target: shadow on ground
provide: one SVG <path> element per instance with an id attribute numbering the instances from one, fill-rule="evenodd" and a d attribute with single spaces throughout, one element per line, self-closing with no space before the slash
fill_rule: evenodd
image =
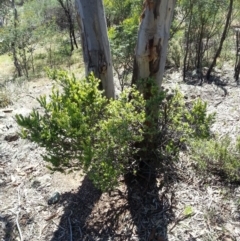
<path id="1" fill-rule="evenodd" d="M 83 240 L 84 237 L 86 237 L 86 230 L 85 228 L 87 220 L 91 215 L 92 210 L 96 202 L 98 202 L 101 196 L 101 192 L 94 187 L 89 179 L 85 177 L 79 189 L 76 193 L 72 192 L 69 192 L 62 194 L 61 199 L 58 205 L 64 205 L 64 213 L 61 219 L 57 229 L 54 233 L 52 238 L 46 237 L 47 238 L 44 240 L 59 241 L 73 240 L 78 241 Z"/>
<path id="2" fill-rule="evenodd" d="M 228 76 L 227 78 L 226 76 L 212 75 L 208 81 L 204 75 L 200 76 L 195 76 L 187 75 L 184 82 L 189 85 L 192 85 L 203 86 L 203 84 L 213 84 L 219 88 L 223 90 L 224 96 L 226 96 L 228 95 L 227 86 L 238 87 L 239 85 L 239 83 L 235 81 L 231 80 L 232 79 Z"/>
<path id="3" fill-rule="evenodd" d="M 58 228 L 51 236 L 45 237 L 45 240 L 58 241 L 62 241 L 71 240 L 78 241 L 82 240 L 95 241 L 99 240 L 104 241 L 112 240 L 121 241 L 134 240 L 147 241 L 168 241 L 167 230 L 168 224 L 175 218 L 172 209 L 173 195 L 169 192 L 166 184 L 172 182 L 168 177 L 173 175 L 168 172 L 168 176 L 163 175 L 156 178 L 154 175 L 147 180 L 146 178 L 137 178 L 128 176 L 123 182 L 118 189 L 109 193 L 102 193 L 94 187 L 87 177 L 83 180 L 82 184 L 76 193 L 69 192 L 62 195 L 59 205 L 64 205 L 64 213 L 61 218 Z"/>
<path id="4" fill-rule="evenodd" d="M 130 239 L 128 240 L 155 241 L 168 241 L 168 226 L 175 218 L 172 207 L 174 200 L 174 194 L 169 191 L 168 186 L 173 180 L 167 180 L 169 175 L 163 175 L 157 176 L 153 175 L 146 179 L 146 175 L 142 175 L 142 177 L 135 180 L 131 178 L 130 181 L 127 181 L 128 197 L 129 208 L 134 224 L 136 236 L 136 239 Z"/>
<path id="5" fill-rule="evenodd" d="M 15 240 L 14 237 L 15 236 L 13 230 L 14 232 L 14 226 L 15 226 L 10 216 L 4 216 L 0 214 L 0 240 L 6 241 L 10 241 Z"/>

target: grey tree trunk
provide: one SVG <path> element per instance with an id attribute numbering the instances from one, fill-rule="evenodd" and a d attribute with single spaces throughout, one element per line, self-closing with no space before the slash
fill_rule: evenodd
<path id="1" fill-rule="evenodd" d="M 85 65 L 85 71 L 87 76 L 91 71 L 97 77 L 101 80 L 101 84 L 100 89 L 103 89 L 105 94 L 107 98 L 115 98 L 115 90 L 114 85 L 112 63 L 110 49 L 109 41 L 107 35 L 107 28 L 105 14 L 103 5 L 102 0 L 75 0 L 79 26 L 80 26 L 82 47 L 83 54 Z"/>
<path id="2" fill-rule="evenodd" d="M 134 68 L 133 75 L 132 83 L 136 84 L 138 79 L 145 79 L 150 77 L 154 78 L 159 88 L 161 87 L 165 66 L 167 51 L 167 47 L 170 34 L 170 28 L 172 20 L 176 0 L 145 0 L 144 9 L 141 18 L 141 22 L 138 34 L 137 47 L 136 47 Z"/>

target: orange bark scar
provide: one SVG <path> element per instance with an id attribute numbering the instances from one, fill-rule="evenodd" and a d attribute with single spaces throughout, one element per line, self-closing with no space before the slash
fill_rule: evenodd
<path id="1" fill-rule="evenodd" d="M 149 48 L 149 53 L 150 51 L 149 56 L 149 62 L 151 62 L 151 61 L 155 62 L 158 57 L 157 48 L 157 46 L 153 46 L 150 50 Z"/>
<path id="2" fill-rule="evenodd" d="M 150 11 L 151 10 L 154 8 L 155 2 L 154 0 L 145 0 L 144 5 L 145 8 L 148 7 Z"/>
<path id="3" fill-rule="evenodd" d="M 154 45 L 154 39 L 150 39 L 148 44 L 149 56 L 149 65 L 150 75 L 153 75 L 158 72 L 160 60 L 161 52 L 161 37 L 156 45 L 156 42 Z"/>
<path id="4" fill-rule="evenodd" d="M 157 47 L 158 46 L 154 45 L 154 39 L 150 39 L 148 44 L 149 56 L 149 62 L 153 61 L 154 62 L 158 57 Z"/>

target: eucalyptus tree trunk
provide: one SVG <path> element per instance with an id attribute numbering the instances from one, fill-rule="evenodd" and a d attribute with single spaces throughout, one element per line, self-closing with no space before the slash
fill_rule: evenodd
<path id="1" fill-rule="evenodd" d="M 159 88 L 161 87 L 165 66 L 167 51 L 168 42 L 170 34 L 170 28 L 172 20 L 176 0 L 145 0 L 143 12 L 141 18 L 141 22 L 138 33 L 138 37 L 136 49 L 132 83 L 136 84 L 139 79 L 145 79 L 151 77 L 155 79 L 156 83 Z"/>
<path id="2" fill-rule="evenodd" d="M 107 28 L 105 14 L 103 5 L 102 0 L 75 0 L 76 6 L 77 15 L 81 33 L 81 38 L 82 48 L 85 65 L 85 71 L 87 76 L 91 72 L 93 72 L 95 76 L 101 80 L 100 89 L 104 90 L 104 92 L 107 98 L 115 98 L 115 93 L 113 77 L 113 72 L 109 41 L 107 35 Z"/>

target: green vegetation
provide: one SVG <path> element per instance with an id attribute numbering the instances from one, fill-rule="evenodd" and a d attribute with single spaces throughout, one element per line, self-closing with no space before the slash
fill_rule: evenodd
<path id="1" fill-rule="evenodd" d="M 213 173 L 219 175 L 223 178 L 229 181 L 240 181 L 240 139 L 239 137 L 234 145 L 228 135 L 219 140 L 218 139 L 202 140 L 196 140 L 191 142 L 191 155 L 193 159 L 197 162 L 198 167 L 201 172 L 206 173 L 212 172 Z"/>
<path id="2" fill-rule="evenodd" d="M 49 103 L 44 96 L 38 99 L 44 113 L 34 110 L 29 117 L 17 116 L 18 124 L 23 127 L 23 136 L 38 143 L 47 149 L 46 160 L 53 164 L 53 169 L 63 170 L 75 166 L 82 167 L 98 187 L 104 190 L 110 189 L 117 184 L 118 176 L 131 172 L 136 174 L 139 170 L 139 162 L 154 163 L 154 167 L 159 168 L 162 160 L 177 160 L 179 152 L 184 147 L 189 147 L 193 159 L 197 161 L 199 170 L 223 173 L 230 180 L 239 180 L 239 140 L 235 147 L 227 137 L 217 141 L 211 134 L 210 128 L 215 118 L 215 114 L 207 114 L 207 103 L 200 100 L 190 103 L 186 103 L 182 94 L 177 89 L 170 93 L 157 90 L 152 79 L 140 80 L 137 87 L 130 87 L 134 60 L 134 52 L 142 9 L 142 0 L 104 0 L 108 32 L 111 48 L 114 69 L 123 91 L 118 100 L 107 100 L 98 89 L 99 81 L 91 75 L 81 81 L 56 69 L 67 69 L 80 75 L 76 70 L 82 69 L 79 49 L 72 50 L 72 39 L 69 39 L 69 23 L 62 8 L 57 0 L 45 1 L 13 1 L 12 5 L 7 1 L 0 1 L 0 15 L 4 20 L 0 30 L 0 51 L 1 55 L 0 62 L 2 71 L 1 80 L 23 76 L 24 80 L 42 76 L 46 66 L 56 70 L 49 73 L 50 77 L 58 80 L 57 84 L 62 87 L 53 89 Z M 184 77 L 195 69 L 198 73 L 202 73 L 202 67 L 208 66 L 214 55 L 222 33 L 228 6 L 228 2 L 218 1 L 189 1 L 183 0 L 178 2 L 175 11 L 168 52 L 167 65 L 177 68 L 183 67 Z M 230 61 L 235 53 L 229 50 L 233 41 L 233 32 L 229 30 L 228 39 L 224 44 L 223 54 L 218 61 L 220 67 L 225 60 Z M 5 107 L 11 104 L 11 96 L 2 88 L 0 95 L 0 107 Z M 240 4 L 234 1 L 234 12 L 231 19 L 235 23 L 239 23 Z M 145 89 L 150 89 L 147 98 Z M 8 64 L 11 57 L 12 65 Z M 14 65 L 15 72 L 11 71 Z"/>
<path id="3" fill-rule="evenodd" d="M 114 70 L 116 73 L 120 83 L 122 89 L 123 91 L 124 86 L 130 84 L 131 75 L 133 70 L 134 49 L 136 44 L 138 27 L 139 27 L 139 17 L 141 13 L 142 9 L 142 1 L 137 0 L 137 1 L 126 0 L 122 1 L 116 0 L 111 1 L 107 0 L 104 0 L 105 7 L 108 25 L 108 34 L 111 47 L 113 60 Z"/>
<path id="4" fill-rule="evenodd" d="M 185 207 L 183 212 L 184 216 L 188 217 L 192 215 L 193 215 L 194 212 L 192 207 L 191 206 L 187 206 Z"/>
<path id="5" fill-rule="evenodd" d="M 51 162 L 58 170 L 65 167 L 71 167 L 77 159 L 79 165 L 87 172 L 97 186 L 104 190 L 109 188 L 117 182 L 117 178 L 123 171 L 123 169 L 128 169 L 128 158 L 135 151 L 131 147 L 134 142 L 142 140 L 144 113 L 142 106 L 144 106 L 144 101 L 135 88 L 125 91 L 121 94 L 118 100 L 107 100 L 98 89 L 99 81 L 95 79 L 93 75 L 81 81 L 76 80 L 74 76 L 70 77 L 64 72 L 53 72 L 49 75 L 58 80 L 63 89 L 62 95 L 58 89 L 53 89 L 51 100 L 48 104 L 45 95 L 37 99 L 44 110 L 43 116 L 34 109 L 29 117 L 17 116 L 17 123 L 24 127 L 23 136 L 38 143 L 42 146 L 46 147 L 48 154 L 45 159 Z M 134 97 L 134 100 L 129 101 L 129 90 Z"/>
<path id="6" fill-rule="evenodd" d="M 80 62 L 79 57 L 77 60 L 73 55 L 82 55 L 78 49 L 72 50 L 71 47 L 69 38 L 68 25 L 65 14 L 57 0 L 53 0 L 49 1 L 25 1 L 24 4 L 13 1 L 12 3 L 5 1 L 0 2 L 0 8 L 5 9 L 0 15 L 5 20 L 4 24 L 0 29 L 0 54 L 2 55 L 6 54 L 10 55 L 15 68 L 16 72 L 11 74 L 14 77 L 19 77 L 24 76 L 30 79 L 40 76 L 44 73 L 44 69 L 47 65 L 52 68 L 65 68 L 69 69 L 74 64 Z"/>
<path id="7" fill-rule="evenodd" d="M 39 97 L 38 101 L 43 110 L 41 111 L 33 110 L 29 116 L 25 117 L 21 115 L 16 116 L 18 124 L 23 127 L 22 136 L 31 140 L 46 148 L 47 154 L 44 158 L 53 165 L 53 170 L 65 170 L 72 167 L 82 167 L 92 180 L 95 185 L 103 190 L 108 190 L 117 185 L 119 176 L 130 172 L 137 173 L 140 161 L 144 158 L 137 155 L 145 150 L 136 144 L 144 142 L 144 137 L 148 136 L 148 143 L 145 147 L 149 157 L 145 162 L 153 161 L 160 166 L 161 160 L 167 158 L 175 160 L 182 145 L 191 137 L 205 138 L 209 136 L 209 127 L 213 119 L 213 115 L 206 115 L 206 104 L 198 100 L 191 109 L 186 108 L 181 94 L 177 91 L 172 95 L 168 95 L 164 92 L 158 93 L 156 87 L 152 87 L 152 98 L 146 101 L 135 87 L 125 89 L 117 100 L 107 100 L 98 89 L 99 81 L 92 75 L 80 81 L 73 76 L 71 77 L 61 71 L 49 71 L 50 77 L 57 80 L 63 90 L 53 88 L 49 103 L 46 96 Z M 145 109 L 152 105 L 159 106 L 157 112 L 150 112 L 146 115 Z M 153 123 L 152 118 L 158 118 L 157 125 L 150 126 L 146 123 Z M 155 153 L 155 160 L 150 159 L 153 153 Z M 150 148 L 151 143 L 155 143 L 154 148 Z"/>
<path id="8" fill-rule="evenodd" d="M 4 229 L 0 237 L 11 240 L 59 239 L 64 240 L 176 240 L 235 240 L 238 234 L 233 225 L 239 221 L 240 199 L 239 195 L 240 173 L 240 139 L 237 128 L 239 107 L 236 103 L 239 96 L 238 86 L 233 82 L 234 60 L 237 64 L 236 33 L 233 26 L 240 26 L 240 0 L 234 0 L 180 0 L 176 1 L 158 0 L 0 0 L 0 160 L 3 175 L 0 180 L 5 207 L 0 222 Z M 211 65 L 217 66 L 207 78 Z M 232 1 L 234 5 L 232 14 L 228 15 L 229 11 Z M 174 18 L 170 32 L 171 16 L 174 9 Z M 225 42 L 221 37 L 227 33 Z"/>

